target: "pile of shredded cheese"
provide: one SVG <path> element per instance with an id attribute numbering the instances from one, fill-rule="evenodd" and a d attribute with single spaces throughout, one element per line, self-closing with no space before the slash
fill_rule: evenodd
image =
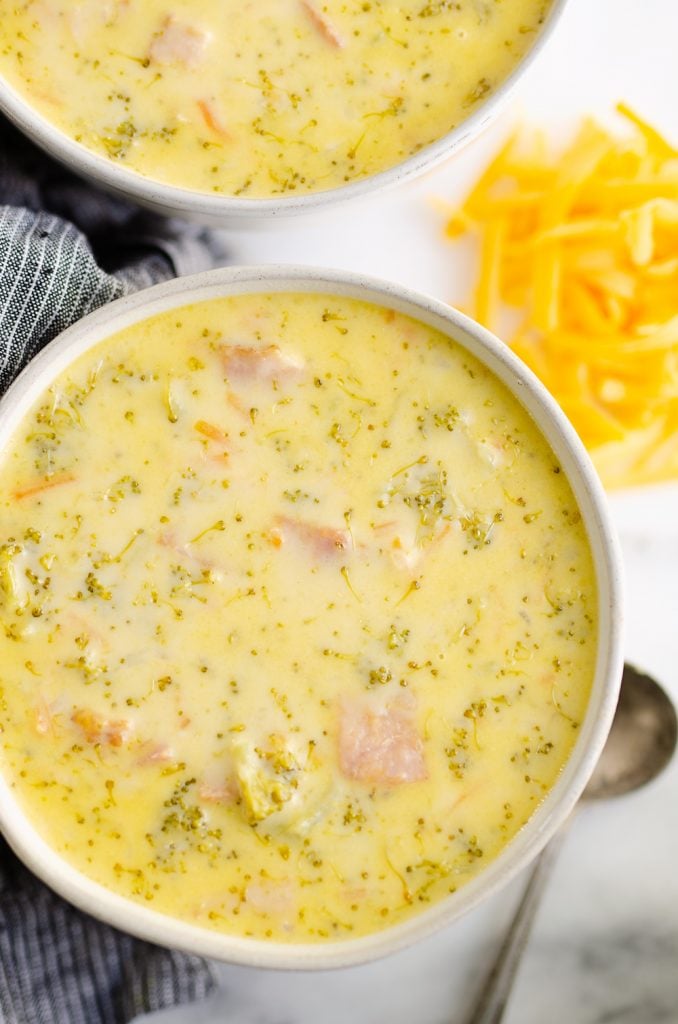
<path id="1" fill-rule="evenodd" d="M 632 129 L 620 137 L 587 119 L 564 154 L 551 155 L 543 135 L 513 136 L 490 163 L 461 208 L 447 222 L 447 235 L 453 239 L 470 232 L 480 234 L 480 269 L 472 315 L 496 332 L 506 321 L 507 307 L 514 307 L 519 319 L 509 344 L 550 389 L 583 438 L 606 485 L 620 487 L 678 477 L 678 151 L 622 103 L 618 108 Z"/>

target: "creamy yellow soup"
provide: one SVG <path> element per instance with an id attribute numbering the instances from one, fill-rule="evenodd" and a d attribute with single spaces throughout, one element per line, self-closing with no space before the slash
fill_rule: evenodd
<path id="1" fill-rule="evenodd" d="M 484 869 L 528 820 L 558 777 L 575 743 L 592 684 L 597 642 L 595 573 L 580 513 L 557 459 L 526 412 L 496 378 L 466 351 L 434 330 L 388 309 L 332 295 L 271 294 L 232 297 L 182 308 L 142 322 L 100 343 L 55 381 L 18 427 L 0 463 L 0 716 L 1 769 L 36 828 L 62 856 L 95 881 L 159 911 L 225 932 L 289 942 L 347 939 L 399 922 L 454 892 Z"/>
<path id="2" fill-rule="evenodd" d="M 153 179 L 203 192 L 246 197 L 269 197 L 328 190 L 395 165 L 455 128 L 508 76 L 535 40 L 552 0 L 299 0 L 0 0 L 0 74 L 52 123 L 87 148 Z"/>

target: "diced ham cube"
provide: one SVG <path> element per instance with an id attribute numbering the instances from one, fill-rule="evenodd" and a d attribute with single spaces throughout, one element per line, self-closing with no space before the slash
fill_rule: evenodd
<path id="1" fill-rule="evenodd" d="M 169 745 L 149 742 L 142 746 L 137 762 L 138 766 L 145 766 L 151 764 L 166 764 L 172 762 L 175 757 L 175 752 Z"/>
<path id="2" fill-rule="evenodd" d="M 416 541 L 416 530 L 409 524 L 403 524 L 393 521 L 374 526 L 374 532 L 378 542 L 389 554 L 397 569 L 412 570 L 419 564 L 423 555 L 423 547 Z"/>
<path id="3" fill-rule="evenodd" d="M 397 568 L 410 571 L 414 569 L 420 562 L 423 554 L 423 550 L 421 546 L 417 544 L 410 544 L 404 543 L 400 537 L 394 537 L 391 547 L 391 555 L 393 562 Z"/>
<path id="4" fill-rule="evenodd" d="M 496 435 L 492 435 L 476 442 L 476 446 L 478 453 L 483 460 L 485 462 L 494 469 L 501 468 L 514 463 L 516 458 L 516 447 L 508 440 L 504 437 Z"/>
<path id="5" fill-rule="evenodd" d="M 214 783 L 204 782 L 199 785 L 198 792 L 199 799 L 205 803 L 212 804 L 232 804 L 236 802 L 240 795 L 238 785 L 236 780 L 232 778 L 228 778 Z"/>
<path id="6" fill-rule="evenodd" d="M 421 540 L 417 538 L 417 528 L 410 523 L 400 523 L 393 521 L 374 526 L 374 533 L 381 550 L 389 555 L 396 568 L 410 572 L 416 569 L 422 561 L 450 532 L 450 524 L 442 521 L 436 524 L 430 534 Z"/>
<path id="7" fill-rule="evenodd" d="M 129 6 L 129 0 L 85 0 L 67 13 L 67 22 L 76 41 L 82 46 L 88 34 L 102 26 L 113 22 L 121 12 Z"/>
<path id="8" fill-rule="evenodd" d="M 220 579 L 222 574 L 218 567 L 216 567 L 213 561 L 202 556 L 198 551 L 191 547 L 191 542 L 181 543 L 177 537 L 175 531 L 169 530 L 158 533 L 157 542 L 161 547 L 169 548 L 178 554 L 182 559 L 199 567 L 203 570 L 210 570 L 214 579 Z"/>
<path id="9" fill-rule="evenodd" d="M 247 886 L 245 897 L 247 904 L 260 913 L 269 914 L 282 914 L 292 912 L 295 908 L 295 894 L 292 885 L 288 882 L 263 882 L 261 883 L 252 883 Z"/>
<path id="10" fill-rule="evenodd" d="M 408 701 L 395 700 L 387 705 L 371 705 L 367 703 L 345 703 L 341 710 L 339 726 L 339 757 L 341 772 L 348 778 L 362 781 L 389 785 L 420 781 L 428 777 L 422 742 L 417 733 L 413 718 L 413 707 Z"/>
<path id="11" fill-rule="evenodd" d="M 289 541 L 295 541 L 306 547 L 315 558 L 326 559 L 351 548 L 352 544 L 351 536 L 348 530 L 325 526 L 320 526 L 305 521 L 282 516 L 276 516 L 274 526 L 271 532 L 271 537 L 274 544 L 279 547 Z"/>
<path id="12" fill-rule="evenodd" d="M 38 735 L 44 736 L 50 733 L 56 736 L 56 730 L 54 709 L 55 703 L 48 704 L 44 698 L 41 698 L 39 703 L 35 710 L 35 729 Z"/>
<path id="13" fill-rule="evenodd" d="M 193 68 L 199 65 L 202 61 L 207 47 L 212 37 L 210 33 L 185 22 L 178 20 L 171 14 L 164 21 L 160 30 L 155 36 L 151 43 L 148 53 L 149 58 L 152 62 L 164 65 L 180 64 L 186 67 Z"/>
<path id="14" fill-rule="evenodd" d="M 295 354 L 282 351 L 276 344 L 262 347 L 235 345 L 224 345 L 221 350 L 222 360 L 229 380 L 247 382 L 256 381 L 269 382 L 275 380 L 294 380 L 303 376 L 305 364 L 303 359 Z"/>
<path id="15" fill-rule="evenodd" d="M 52 717 L 47 707 L 38 707 L 35 711 L 35 726 L 36 732 L 40 735 L 45 735 L 50 731 L 52 722 Z"/>

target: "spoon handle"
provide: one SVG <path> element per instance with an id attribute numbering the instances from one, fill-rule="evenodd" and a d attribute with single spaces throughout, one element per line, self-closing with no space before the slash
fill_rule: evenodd
<path id="1" fill-rule="evenodd" d="M 494 963 L 487 976 L 481 995 L 468 1019 L 468 1024 L 500 1024 L 504 1017 L 523 954 L 526 948 L 545 887 L 548 882 L 567 833 L 567 827 L 563 827 L 554 837 L 538 857 L 532 869 L 519 904 Z"/>

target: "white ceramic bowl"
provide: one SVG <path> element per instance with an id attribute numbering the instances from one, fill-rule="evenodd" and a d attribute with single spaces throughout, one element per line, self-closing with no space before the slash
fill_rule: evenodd
<path id="1" fill-rule="evenodd" d="M 148 317 L 178 306 L 232 294 L 266 292 L 318 292 L 352 297 L 383 305 L 415 318 L 452 337 L 491 370 L 523 404 L 550 443 L 571 484 L 587 530 L 597 573 L 600 632 L 595 678 L 589 705 L 573 752 L 557 782 L 524 828 L 483 872 L 459 891 L 405 922 L 366 937 L 323 944 L 292 945 L 229 936 L 168 917 L 118 895 L 87 878 L 53 851 L 26 817 L 6 782 L 0 776 L 0 828 L 11 846 L 32 871 L 73 904 L 123 930 L 161 944 L 241 964 L 283 968 L 326 968 L 360 963 L 404 947 L 455 920 L 505 884 L 538 853 L 569 814 L 587 782 L 602 749 L 615 710 L 622 667 L 622 604 L 620 558 L 601 486 L 578 436 L 545 388 L 511 351 L 484 328 L 441 302 L 394 285 L 345 272 L 298 267 L 224 268 L 164 284 L 107 305 L 67 330 L 37 356 L 0 401 L 0 452 L 37 397 L 72 361 L 106 337 Z"/>
<path id="2" fill-rule="evenodd" d="M 539 54 L 564 10 L 567 0 L 552 0 L 552 5 L 532 46 L 504 82 L 474 112 L 453 130 L 404 161 L 381 172 L 330 190 L 302 195 L 267 199 L 245 199 L 199 192 L 155 181 L 92 152 L 76 142 L 51 123 L 16 92 L 0 74 L 0 108 L 21 130 L 46 151 L 74 171 L 113 192 L 166 215 L 178 214 L 201 223 L 235 227 L 260 223 L 308 212 L 325 210 L 349 199 L 365 197 L 375 192 L 394 186 L 428 170 L 454 153 L 478 135 L 498 113 L 521 77 Z"/>

